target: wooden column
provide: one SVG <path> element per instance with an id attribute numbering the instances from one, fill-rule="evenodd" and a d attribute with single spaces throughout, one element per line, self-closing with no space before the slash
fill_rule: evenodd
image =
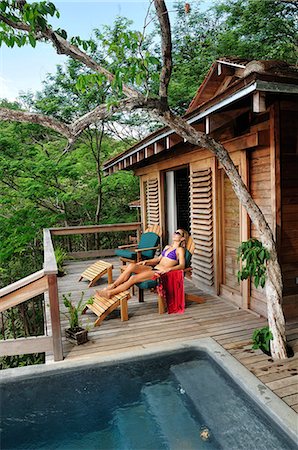
<path id="1" fill-rule="evenodd" d="M 60 318 L 59 303 L 57 281 L 57 274 L 52 274 L 48 276 L 48 289 L 50 309 L 52 330 L 53 350 L 54 356 L 54 360 L 57 361 L 63 360 L 62 340 L 61 333 Z"/>
<path id="2" fill-rule="evenodd" d="M 246 241 L 250 238 L 250 219 L 244 207 L 241 205 L 240 226 L 241 242 Z M 245 185 L 249 189 L 249 165 L 247 159 L 247 154 L 246 150 L 242 150 L 240 157 L 240 171 L 241 177 Z M 249 309 L 250 303 L 250 280 L 248 279 L 241 282 L 242 306 L 243 309 Z"/>
<path id="3" fill-rule="evenodd" d="M 163 172 L 159 172 L 159 184 L 158 182 L 159 190 L 159 212 L 160 222 L 159 224 L 161 228 L 160 246 L 161 250 L 165 244 L 165 236 L 166 224 L 165 219 L 166 221 L 165 210 L 165 175 Z"/>
<path id="4" fill-rule="evenodd" d="M 220 249 L 219 241 L 220 223 L 219 225 L 220 217 L 220 211 L 218 197 L 218 181 L 219 174 L 217 160 L 216 158 L 211 159 L 212 181 L 212 189 L 213 223 L 213 243 L 214 265 L 214 280 L 215 292 L 218 296 L 220 292 L 220 280 L 221 276 L 220 271 Z"/>

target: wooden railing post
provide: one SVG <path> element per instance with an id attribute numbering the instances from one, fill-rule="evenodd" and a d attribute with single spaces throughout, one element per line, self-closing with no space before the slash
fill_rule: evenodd
<path id="1" fill-rule="evenodd" d="M 62 339 L 61 334 L 60 318 L 59 301 L 58 295 L 57 276 L 56 274 L 49 274 L 48 277 L 48 291 L 50 308 L 51 320 L 52 331 L 53 351 L 55 361 L 59 361 L 63 359 Z"/>

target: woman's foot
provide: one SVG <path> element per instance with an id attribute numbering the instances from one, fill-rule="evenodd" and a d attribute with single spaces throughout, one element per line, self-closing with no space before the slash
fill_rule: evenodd
<path id="1" fill-rule="evenodd" d="M 99 296 L 107 299 L 110 299 L 112 295 L 111 295 L 109 290 L 108 289 L 104 289 L 102 290 L 96 291 Z"/>

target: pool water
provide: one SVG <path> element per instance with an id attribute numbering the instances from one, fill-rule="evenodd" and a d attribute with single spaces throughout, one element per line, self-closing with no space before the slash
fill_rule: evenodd
<path id="1" fill-rule="evenodd" d="M 207 354 L 195 351 L 186 351 L 122 363 L 118 365 L 95 366 L 10 382 L 3 383 L 1 390 L 1 449 L 87 450 L 104 449 L 116 450 L 167 449 L 175 450 L 206 449 L 284 450 L 297 448 L 237 386 Z"/>

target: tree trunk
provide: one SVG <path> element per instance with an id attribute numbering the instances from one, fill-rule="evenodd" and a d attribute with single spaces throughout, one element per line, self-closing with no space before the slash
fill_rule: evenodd
<path id="1" fill-rule="evenodd" d="M 274 259 L 271 258 L 268 262 L 267 267 L 267 277 L 265 287 L 267 302 L 268 325 L 273 335 L 273 340 L 270 342 L 271 352 L 273 359 L 283 359 L 287 358 L 285 334 L 285 322 L 281 304 L 282 304 L 282 284 L 280 267 L 276 258 Z"/>

